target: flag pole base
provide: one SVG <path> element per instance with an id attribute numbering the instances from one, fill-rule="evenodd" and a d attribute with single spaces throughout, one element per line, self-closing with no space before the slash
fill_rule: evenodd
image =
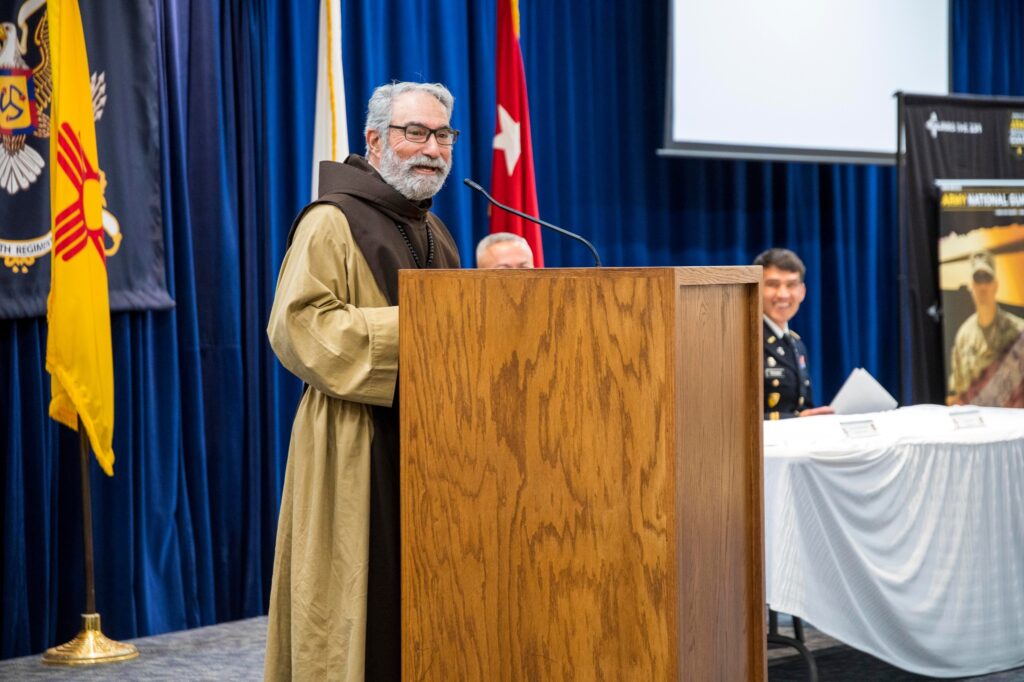
<path id="1" fill-rule="evenodd" d="M 105 637 L 100 628 L 100 615 L 96 613 L 82 614 L 83 624 L 81 630 L 75 638 L 63 644 L 48 649 L 42 657 L 43 664 L 73 666 L 116 662 L 129 660 L 138 657 L 138 651 L 134 645 L 115 641 Z"/>

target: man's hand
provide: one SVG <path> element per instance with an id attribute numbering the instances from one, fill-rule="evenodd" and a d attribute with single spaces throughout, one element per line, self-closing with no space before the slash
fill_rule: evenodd
<path id="1" fill-rule="evenodd" d="M 799 417 L 807 417 L 830 414 L 834 414 L 834 410 L 829 406 L 822 406 L 820 407 L 810 408 L 799 412 Z"/>

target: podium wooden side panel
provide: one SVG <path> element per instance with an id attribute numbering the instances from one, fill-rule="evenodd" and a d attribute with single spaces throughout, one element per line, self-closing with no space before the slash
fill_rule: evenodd
<path id="1" fill-rule="evenodd" d="M 410 680 L 764 679 L 763 581 L 761 563 L 760 414 L 742 407 L 760 394 L 750 361 L 738 357 L 750 350 L 750 302 L 756 300 L 759 270 L 744 269 L 730 284 L 690 284 L 682 269 L 401 272 L 402 521 L 403 677 Z M 741 332 L 742 341 L 696 348 L 695 324 Z M 755 395 L 736 401 L 752 384 Z"/>
<path id="2" fill-rule="evenodd" d="M 676 493 L 680 533 L 677 548 L 681 555 L 679 580 L 683 651 L 702 653 L 696 657 L 682 655 L 679 679 L 708 680 L 763 680 L 767 678 L 763 558 L 762 333 L 760 289 L 746 281 L 750 269 L 687 268 L 677 270 L 680 285 L 677 311 L 681 343 L 677 345 L 677 460 L 679 464 Z"/>

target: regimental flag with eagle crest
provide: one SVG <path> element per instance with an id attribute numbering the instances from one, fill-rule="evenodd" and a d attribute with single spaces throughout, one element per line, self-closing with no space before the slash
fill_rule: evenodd
<path id="1" fill-rule="evenodd" d="M 105 178 L 99 164 L 93 115 L 93 103 L 85 41 L 77 0 L 49 0 L 47 6 L 52 66 L 53 96 L 51 107 L 50 184 L 52 247 L 51 284 L 47 309 L 49 327 L 45 366 L 51 377 L 50 416 L 77 431 L 79 416 L 101 468 L 109 475 L 113 475 L 114 454 L 112 448 L 114 408 L 113 376 L 107 270 L 103 239 L 103 218 Z"/>
<path id="2" fill-rule="evenodd" d="M 46 13 L 47 0 L 28 0 L 21 5 L 17 18 L 18 24 L 8 21 L 0 21 L 0 188 L 12 195 L 30 188 L 40 177 L 45 167 L 44 157 L 28 143 L 29 138 L 50 138 L 50 120 L 47 110 L 53 97 L 52 64 L 49 53 L 49 24 Z M 106 100 L 104 76 L 100 73 L 90 76 L 90 94 L 92 109 L 97 120 L 101 117 Z M 38 63 L 31 67 L 25 60 L 30 38 L 39 51 Z M 32 28 L 29 20 L 41 17 Z"/>
<path id="3" fill-rule="evenodd" d="M 91 71 L 89 79 L 92 116 L 95 121 L 98 152 L 110 182 L 102 215 L 104 253 L 106 257 L 110 306 L 113 311 L 163 309 L 173 306 L 166 287 L 163 235 L 160 110 L 166 94 L 158 78 L 157 0 L 134 0 L 124 4 L 102 0 L 78 0 Z M 59 143 L 59 129 L 52 123 L 53 63 L 51 48 L 60 44 L 51 38 L 47 0 L 0 0 L 0 319 L 34 317 L 46 314 L 53 254 L 49 189 L 52 175 L 62 170 L 50 164 L 50 147 Z"/>

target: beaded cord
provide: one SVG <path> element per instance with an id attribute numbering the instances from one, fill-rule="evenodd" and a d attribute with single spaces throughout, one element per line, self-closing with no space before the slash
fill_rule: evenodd
<path id="1" fill-rule="evenodd" d="M 425 265 L 421 264 L 419 257 L 405 229 L 404 225 L 400 223 L 395 224 L 413 258 L 415 264 L 417 268 L 430 267 L 434 259 L 435 249 L 433 234 L 428 220 L 424 222 L 426 232 L 427 244 L 427 256 Z"/>

